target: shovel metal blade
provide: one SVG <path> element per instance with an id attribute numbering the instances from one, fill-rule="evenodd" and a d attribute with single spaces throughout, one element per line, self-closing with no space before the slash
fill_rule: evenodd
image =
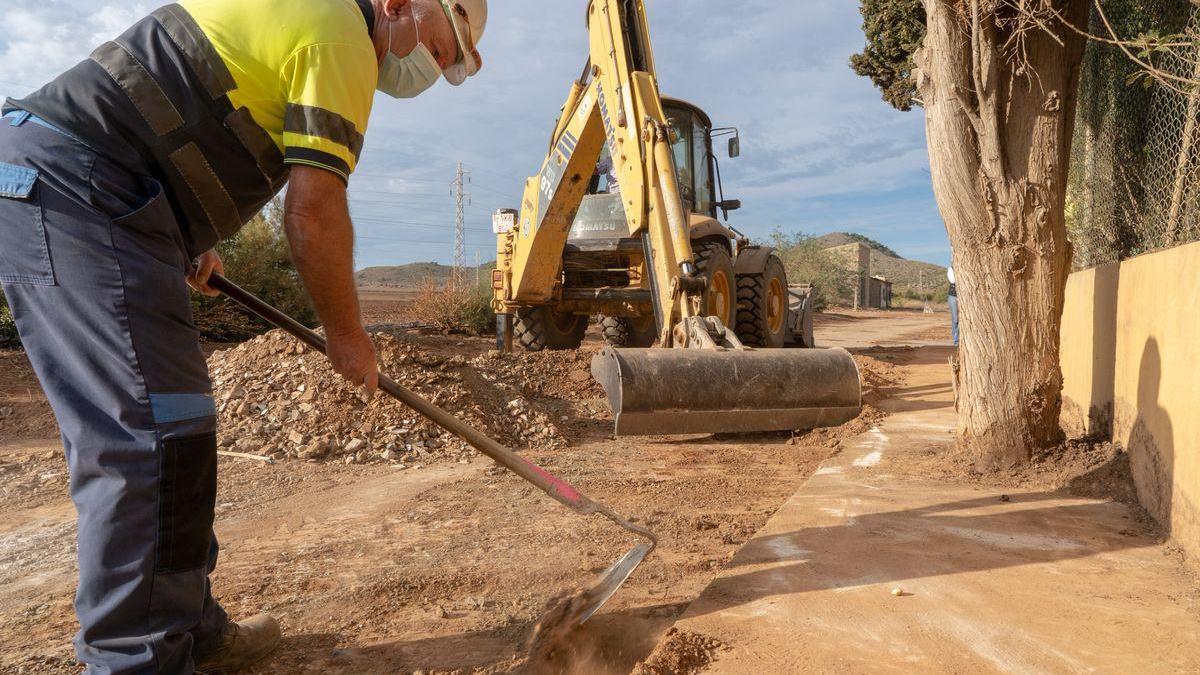
<path id="1" fill-rule="evenodd" d="M 601 351 L 592 361 L 591 372 L 607 394 L 614 417 L 616 436 L 797 430 L 839 425 L 857 417 L 861 410 L 861 383 L 857 365 L 845 349 L 617 349 L 609 347 Z"/>
<path id="2" fill-rule="evenodd" d="M 607 603 L 654 548 L 653 543 L 643 543 L 631 550 L 600 575 L 598 582 L 584 593 L 578 606 L 577 613 L 573 618 L 576 625 L 582 625 Z"/>

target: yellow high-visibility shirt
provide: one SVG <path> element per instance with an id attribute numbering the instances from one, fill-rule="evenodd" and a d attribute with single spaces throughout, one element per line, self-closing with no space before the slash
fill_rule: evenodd
<path id="1" fill-rule="evenodd" d="M 361 153 L 378 77 L 378 62 L 369 32 L 375 14 L 367 0 L 182 0 L 178 3 L 194 18 L 232 74 L 238 87 L 228 94 L 233 107 L 246 107 L 257 124 L 267 131 L 283 153 L 286 163 L 322 167 L 348 180 Z"/>

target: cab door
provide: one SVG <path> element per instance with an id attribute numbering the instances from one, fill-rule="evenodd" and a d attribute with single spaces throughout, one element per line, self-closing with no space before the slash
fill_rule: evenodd
<path id="1" fill-rule="evenodd" d="M 703 120 L 689 109 L 667 105 L 665 111 L 675 136 L 672 147 L 682 199 L 688 212 L 716 218 L 715 201 L 715 189 L 711 167 L 709 129 Z"/>

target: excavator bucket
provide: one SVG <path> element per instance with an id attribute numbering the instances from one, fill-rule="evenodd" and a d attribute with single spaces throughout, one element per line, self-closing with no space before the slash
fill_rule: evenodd
<path id="1" fill-rule="evenodd" d="M 839 425 L 856 417 L 861 412 L 861 385 L 857 365 L 845 349 L 616 349 L 608 346 L 592 359 L 591 373 L 606 391 L 614 417 L 617 436 L 796 430 Z"/>

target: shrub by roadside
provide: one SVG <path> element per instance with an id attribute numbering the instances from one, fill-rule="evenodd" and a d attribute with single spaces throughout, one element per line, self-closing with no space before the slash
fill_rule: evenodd
<path id="1" fill-rule="evenodd" d="M 0 348 L 15 348 L 20 346 L 20 341 L 17 332 L 14 320 L 3 293 L 0 293 Z"/>
<path id="2" fill-rule="evenodd" d="M 218 245 L 228 278 L 232 281 L 310 327 L 315 326 L 317 317 L 290 258 L 290 252 L 282 226 L 282 205 L 278 199 L 270 204 L 234 237 Z M 204 339 L 219 342 L 233 342 L 246 340 L 271 330 L 269 325 L 243 311 L 233 303 L 223 298 L 210 298 L 193 293 L 192 302 L 195 323 Z"/>
<path id="3" fill-rule="evenodd" d="M 831 305 L 852 305 L 857 275 L 845 268 L 843 263 L 823 247 L 822 243 L 815 238 L 801 233 L 786 234 L 777 230 L 772 237 L 772 243 L 785 266 L 790 283 L 811 283 L 814 287 L 814 306 L 819 312 Z"/>
<path id="4" fill-rule="evenodd" d="M 482 334 L 490 333 L 495 323 L 495 314 L 491 305 L 492 291 L 489 285 L 450 281 L 440 284 L 431 277 L 418 284 L 416 297 L 412 304 L 412 312 L 415 319 L 444 330 L 460 330 Z"/>

